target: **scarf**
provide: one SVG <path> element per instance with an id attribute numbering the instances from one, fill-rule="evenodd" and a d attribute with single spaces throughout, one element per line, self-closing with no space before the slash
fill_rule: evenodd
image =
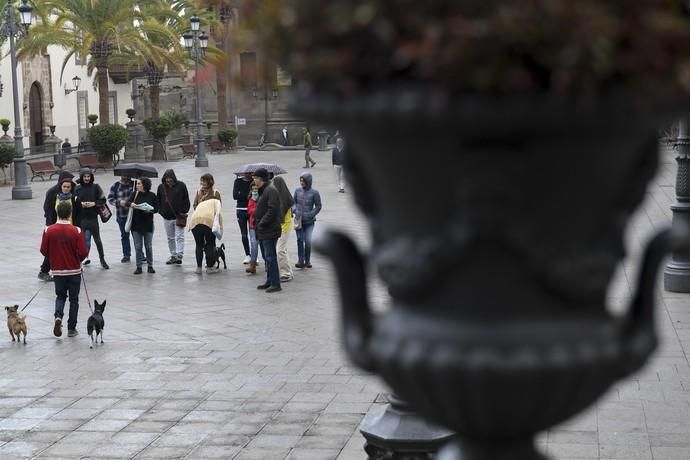
<path id="1" fill-rule="evenodd" d="M 59 193 L 58 196 L 59 201 L 67 201 L 71 199 L 73 195 L 71 194 L 73 193 L 62 194 L 64 193 Z"/>

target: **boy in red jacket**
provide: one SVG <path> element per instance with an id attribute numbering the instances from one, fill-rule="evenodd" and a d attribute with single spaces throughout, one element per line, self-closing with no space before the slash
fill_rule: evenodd
<path id="1" fill-rule="evenodd" d="M 49 259 L 55 285 L 56 298 L 55 311 L 54 335 L 59 338 L 62 334 L 62 320 L 66 300 L 69 294 L 68 337 L 75 337 L 78 333 L 76 329 L 78 315 L 80 286 L 81 282 L 81 263 L 89 254 L 80 228 L 70 224 L 69 219 L 73 208 L 69 202 L 61 202 L 57 207 L 58 222 L 44 229 L 41 243 L 40 252 Z"/>

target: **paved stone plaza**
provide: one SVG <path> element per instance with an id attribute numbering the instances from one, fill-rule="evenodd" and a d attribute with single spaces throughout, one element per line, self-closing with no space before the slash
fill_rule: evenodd
<path id="1" fill-rule="evenodd" d="M 243 152 L 210 156 L 210 169 L 195 168 L 192 160 L 155 164 L 160 174 L 170 166 L 194 193 L 201 173 L 211 172 L 223 197 L 228 270 L 216 275 L 195 275 L 193 238 L 187 234 L 184 265 L 166 267 L 167 245 L 160 218 L 156 217 L 154 252 L 156 274 L 132 275 L 134 264 L 121 264 L 119 233 L 114 219 L 100 226 L 110 271 L 93 263 L 84 270 L 90 299 L 107 299 L 105 344 L 91 351 L 85 328 L 89 313 L 82 288 L 79 337 L 55 339 L 52 334 L 54 287 L 35 278 L 42 258 L 38 250 L 43 223 L 42 206 L 44 193 L 54 182 L 33 182 L 33 201 L 11 201 L 11 187 L 0 187 L 0 212 L 3 236 L 0 248 L 0 305 L 25 304 L 38 288 L 44 286 L 28 309 L 28 345 L 13 344 L 6 332 L 0 339 L 0 458 L 115 458 L 360 459 L 365 457 L 357 428 L 365 414 L 381 410 L 387 389 L 378 380 L 350 366 L 339 345 L 339 308 L 331 264 L 317 254 L 312 257 L 313 269 L 295 271 L 294 281 L 284 283 L 282 293 L 266 294 L 255 287 L 264 281 L 263 268 L 254 276 L 246 274 L 231 194 L 234 170 L 243 163 L 259 161 L 276 162 L 289 171 L 285 178 L 290 188 L 297 187 L 303 151 Z M 662 344 L 645 371 L 615 386 L 595 408 L 538 438 L 543 448 L 559 459 L 690 459 L 690 366 L 685 353 L 690 344 L 690 296 L 659 292 L 657 320 Z M 629 254 L 609 292 L 612 308 L 621 312 L 629 301 L 641 246 L 654 230 L 670 223 L 676 169 L 672 152 L 662 152 L 662 167 L 627 235 Z M 337 193 L 328 152 L 312 152 L 317 165 L 311 172 L 324 204 L 316 228 L 336 227 L 353 236 L 362 248 L 367 246 L 367 226 L 354 207 L 351 194 Z M 385 289 L 374 281 L 370 294 L 377 308 L 385 308 Z M 110 172 L 98 174 L 95 179 L 106 191 L 116 179 Z M 297 262 L 294 232 L 290 237 L 291 263 Z"/>

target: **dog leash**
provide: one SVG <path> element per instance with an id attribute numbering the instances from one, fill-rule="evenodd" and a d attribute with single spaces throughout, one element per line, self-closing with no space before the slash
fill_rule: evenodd
<path id="1" fill-rule="evenodd" d="M 45 284 L 40 287 L 39 288 L 36 292 L 29 300 L 25 305 L 20 311 L 24 311 L 35 298 L 42 289 L 43 288 Z"/>
<path id="2" fill-rule="evenodd" d="M 90 300 L 87 287 L 85 278 L 83 270 L 81 275 L 84 287 L 84 291 L 87 299 L 87 303 L 92 314 L 93 314 L 93 309 L 92 309 Z"/>

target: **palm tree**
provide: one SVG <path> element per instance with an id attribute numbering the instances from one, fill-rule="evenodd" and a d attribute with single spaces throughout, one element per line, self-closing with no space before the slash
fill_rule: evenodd
<path id="1" fill-rule="evenodd" d="M 211 29 L 211 35 L 214 40 L 216 48 L 222 53 L 208 60 L 214 65 L 216 73 L 216 91 L 218 120 L 219 128 L 226 127 L 228 116 L 227 103 L 228 67 L 229 53 L 227 53 L 228 44 L 231 37 L 231 28 L 235 14 L 232 7 L 234 2 L 231 0 L 200 0 L 196 3 L 214 14 L 215 20 Z"/>
<path id="2" fill-rule="evenodd" d="M 110 122 L 109 115 L 108 92 L 109 88 L 108 69 L 111 62 L 119 56 L 127 54 L 140 56 L 162 68 L 169 56 L 168 50 L 160 47 L 147 36 L 167 36 L 172 41 L 173 33 L 163 27 L 152 26 L 151 30 L 146 30 L 146 20 L 139 5 L 153 2 L 138 0 L 46 0 L 37 4 L 35 10 L 40 22 L 32 28 L 32 32 L 20 42 L 18 57 L 34 56 L 43 52 L 50 45 L 58 45 L 68 51 L 61 68 L 60 79 L 69 60 L 76 54 L 89 57 L 87 71 L 90 76 L 95 68 L 99 94 L 99 119 L 102 124 Z"/>

